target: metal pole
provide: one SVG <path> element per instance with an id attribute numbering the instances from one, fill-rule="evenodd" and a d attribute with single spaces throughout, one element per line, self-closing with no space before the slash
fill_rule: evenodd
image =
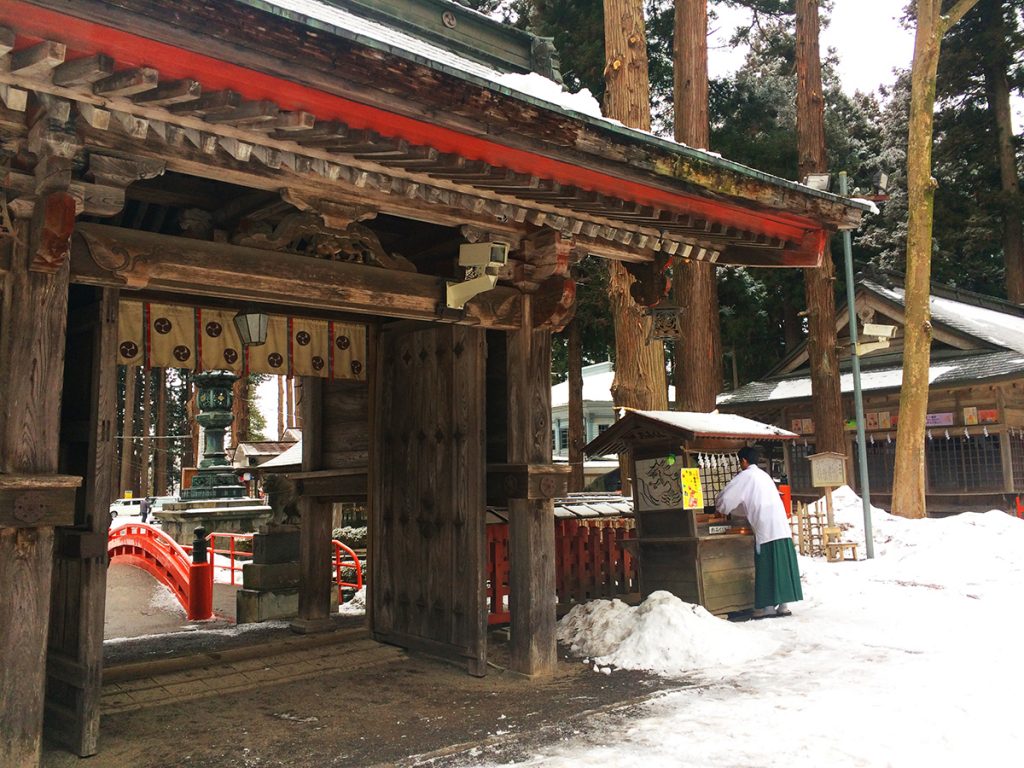
<path id="1" fill-rule="evenodd" d="M 867 464 L 865 424 L 861 384 L 856 311 L 855 310 L 855 294 L 851 234 L 848 229 L 842 232 L 844 253 L 847 297 L 854 390 L 855 415 L 857 428 L 857 444 L 860 488 L 863 506 L 866 552 L 866 556 L 870 559 L 874 557 L 869 481 Z M 847 193 L 847 175 L 844 170 L 839 175 L 840 194 L 845 197 Z"/>

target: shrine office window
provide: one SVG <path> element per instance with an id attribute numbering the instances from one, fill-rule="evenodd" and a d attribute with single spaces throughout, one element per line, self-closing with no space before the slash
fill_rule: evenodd
<path id="1" fill-rule="evenodd" d="M 791 488 L 800 491 L 812 491 L 810 462 L 807 457 L 816 453 L 815 444 L 803 442 L 799 444 L 795 443 L 789 444 L 789 454 L 790 460 L 789 464 L 790 474 L 789 478 Z"/>
<path id="2" fill-rule="evenodd" d="M 927 470 L 928 491 L 953 493 L 985 490 L 996 491 L 1004 489 L 1004 480 L 1000 444 L 1000 435 L 951 436 L 946 430 L 937 435 L 933 429 L 933 437 L 925 441 L 925 462 Z"/>

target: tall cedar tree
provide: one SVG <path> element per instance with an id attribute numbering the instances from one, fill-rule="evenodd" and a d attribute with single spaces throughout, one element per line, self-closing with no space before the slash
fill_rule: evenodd
<path id="1" fill-rule="evenodd" d="M 1011 116 L 1009 71 L 1012 55 L 1008 47 L 1006 9 L 1002 0 L 981 0 L 979 8 L 983 29 L 982 38 L 987 44 L 983 65 L 988 108 L 994 126 L 1001 187 L 1000 205 L 1003 222 L 1003 246 L 1006 292 L 1009 300 L 1024 305 L 1024 223 L 1022 217 L 1024 202 L 1021 193 Z"/>
<path id="2" fill-rule="evenodd" d="M 716 268 L 711 263 L 695 261 L 684 261 L 676 265 L 674 272 L 674 295 L 679 306 L 684 308 L 683 323 L 686 332 L 683 340 L 676 342 L 674 352 L 677 401 L 680 410 L 707 412 L 715 409 L 722 382 L 721 365 L 722 358 Z M 709 149 L 707 28 L 708 24 L 707 0 L 676 0 L 675 8 L 674 49 L 675 140 L 690 146 Z"/>
<path id="3" fill-rule="evenodd" d="M 645 409 L 667 409 L 664 348 L 660 340 L 646 344 L 646 325 L 642 309 L 633 301 L 629 290 L 632 280 L 621 262 L 611 261 L 609 265 L 609 294 L 615 328 L 616 364 L 612 395 L 615 406 Z M 651 130 L 645 29 L 642 0 L 604 0 L 605 54 L 605 114 L 631 127 Z"/>
<path id="4" fill-rule="evenodd" d="M 917 519 L 925 516 L 925 469 L 923 461 L 928 398 L 931 332 L 929 298 L 935 183 L 932 177 L 932 146 L 937 67 L 943 35 L 976 4 L 977 0 L 958 0 L 946 14 L 942 14 L 942 0 L 916 0 L 916 34 L 911 79 L 911 101 L 908 143 L 908 204 L 909 212 L 905 291 L 905 340 L 892 502 L 892 513 Z"/>
<path id="5" fill-rule="evenodd" d="M 817 450 L 845 453 L 845 443 L 835 321 L 834 267 L 830 250 L 826 245 L 821 267 L 804 270 L 809 332 L 808 347 L 812 387 L 812 404 Z M 819 42 L 820 23 L 817 0 L 796 0 L 797 127 L 798 155 L 798 174 L 801 179 L 812 173 L 822 173 L 828 170 L 825 141 L 824 102 Z"/>

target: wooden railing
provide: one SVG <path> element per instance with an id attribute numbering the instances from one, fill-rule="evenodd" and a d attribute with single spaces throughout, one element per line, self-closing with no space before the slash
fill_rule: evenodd
<path id="1" fill-rule="evenodd" d="M 636 563 L 623 541 L 634 537 L 633 521 L 627 517 L 608 520 L 556 520 L 555 525 L 555 547 L 556 591 L 559 605 L 564 606 L 600 597 L 617 597 L 639 592 Z M 487 592 L 489 624 L 499 624 L 511 621 L 508 603 L 509 589 L 509 545 L 507 524 L 487 525 Z"/>

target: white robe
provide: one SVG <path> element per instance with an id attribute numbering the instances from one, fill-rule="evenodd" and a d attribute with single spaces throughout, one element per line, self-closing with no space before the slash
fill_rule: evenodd
<path id="1" fill-rule="evenodd" d="M 792 537 L 791 530 L 779 492 L 770 475 L 755 465 L 750 465 L 735 476 L 720 493 L 716 500 L 716 507 L 720 513 L 745 516 L 749 522 L 754 534 L 755 544 L 759 550 L 761 545 L 775 540 Z"/>

